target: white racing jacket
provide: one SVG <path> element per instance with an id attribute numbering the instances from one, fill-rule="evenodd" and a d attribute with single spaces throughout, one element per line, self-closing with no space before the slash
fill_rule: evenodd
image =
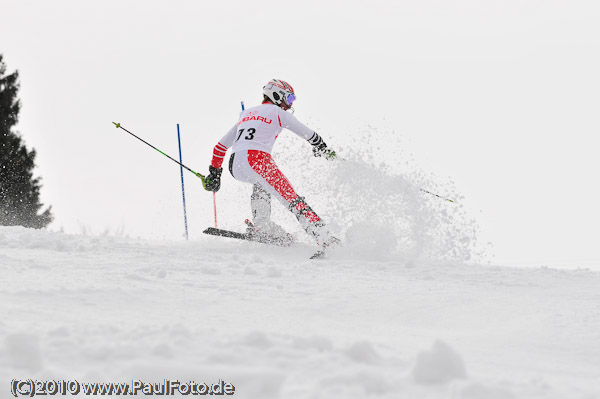
<path id="1" fill-rule="evenodd" d="M 288 129 L 306 140 L 313 145 L 319 145 L 322 141 L 321 137 L 315 132 L 303 124 L 292 114 L 283 110 L 278 106 L 273 104 L 265 103 L 243 111 L 240 115 L 239 121 L 224 135 L 214 149 L 212 163 L 213 167 L 220 168 L 227 149 L 231 147 L 233 153 L 246 150 L 256 150 L 265 152 L 270 154 L 277 137 L 284 128 Z"/>

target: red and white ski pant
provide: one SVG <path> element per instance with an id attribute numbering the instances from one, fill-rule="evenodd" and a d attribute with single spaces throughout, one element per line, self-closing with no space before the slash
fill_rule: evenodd
<path id="1" fill-rule="evenodd" d="M 287 208 L 296 215 L 298 220 L 305 230 L 318 238 L 324 226 L 319 217 L 304 201 L 302 197 L 298 196 L 288 180 L 278 167 L 270 154 L 259 150 L 244 150 L 232 154 L 229 165 L 230 172 L 235 179 L 240 181 L 254 184 L 252 199 L 253 218 L 270 218 L 270 195 L 274 196 Z"/>

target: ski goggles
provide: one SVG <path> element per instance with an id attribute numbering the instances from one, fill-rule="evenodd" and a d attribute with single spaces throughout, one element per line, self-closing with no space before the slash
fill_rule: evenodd
<path id="1" fill-rule="evenodd" d="M 292 93 L 291 93 L 287 95 L 286 100 L 287 105 L 290 106 L 292 105 L 296 98 L 294 94 Z"/>

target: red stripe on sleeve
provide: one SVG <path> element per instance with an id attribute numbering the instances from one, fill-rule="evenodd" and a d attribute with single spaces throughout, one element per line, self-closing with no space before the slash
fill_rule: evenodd
<path id="1" fill-rule="evenodd" d="M 221 168 L 223 161 L 227 151 L 227 147 L 226 147 L 222 144 L 220 142 L 214 147 L 213 152 L 213 159 L 212 157 L 211 165 L 215 168 Z"/>

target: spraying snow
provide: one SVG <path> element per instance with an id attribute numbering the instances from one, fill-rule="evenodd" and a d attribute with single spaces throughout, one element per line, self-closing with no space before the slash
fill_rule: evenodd
<path id="1" fill-rule="evenodd" d="M 360 152 L 355 151 L 356 143 L 348 148 L 341 146 L 338 152 L 342 158 L 333 162 L 320 158 L 312 159 L 309 148 L 292 135 L 283 135 L 278 140 L 274 156 L 300 194 L 306 193 L 308 203 L 319 213 L 348 244 L 345 249 L 354 256 L 360 256 L 366 259 L 389 257 L 411 261 L 421 258 L 431 261 L 455 261 L 482 260 L 485 250 L 477 245 L 478 226 L 463 207 L 451 184 L 441 185 L 435 182 L 435 178 L 416 168 L 399 149 L 396 154 L 390 147 L 386 153 L 389 159 L 381 157 L 376 144 L 370 141 L 376 135 L 381 141 L 386 139 L 385 133 L 377 132 L 370 128 L 365 131 L 350 132 L 346 138 L 349 143 L 357 142 L 360 136 Z M 457 201 L 452 203 L 423 191 L 424 186 L 428 191 L 449 194 Z M 278 209 L 279 213 L 274 216 L 280 220 L 293 220 L 285 215 L 285 210 Z M 403 160 L 401 165 L 388 163 L 395 160 Z M 286 227 L 293 230 L 296 223 L 288 223 Z M 393 147 L 395 141 L 388 137 L 389 145 Z"/>

